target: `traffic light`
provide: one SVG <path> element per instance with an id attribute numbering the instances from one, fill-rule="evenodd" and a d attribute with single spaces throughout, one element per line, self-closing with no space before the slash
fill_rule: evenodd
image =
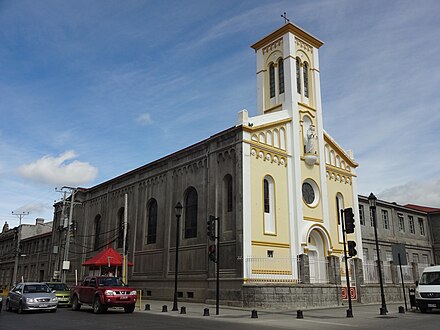
<path id="1" fill-rule="evenodd" d="M 207 234 L 210 240 L 214 241 L 216 237 L 215 232 L 215 216 L 209 216 L 209 218 L 207 221 Z"/>
<path id="2" fill-rule="evenodd" d="M 217 262 L 216 255 L 216 248 L 215 244 L 213 244 L 208 247 L 208 256 L 209 260 L 214 262 L 215 263 Z"/>
<path id="3" fill-rule="evenodd" d="M 357 254 L 356 246 L 356 242 L 354 241 L 349 241 L 347 242 L 348 244 L 348 252 L 350 257 L 356 256 Z"/>
<path id="4" fill-rule="evenodd" d="M 345 229 L 345 231 L 347 234 L 354 233 L 355 224 L 354 223 L 354 216 L 353 209 L 351 208 L 347 208 L 345 209 L 344 210 Z"/>

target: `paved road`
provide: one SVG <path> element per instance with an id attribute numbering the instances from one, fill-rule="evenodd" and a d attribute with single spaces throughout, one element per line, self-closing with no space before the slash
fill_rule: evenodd
<path id="1" fill-rule="evenodd" d="M 57 313 L 32 313 L 21 315 L 3 310 L 0 314 L 0 329 L 12 329 L 16 330 L 27 329 L 74 329 L 78 330 L 83 329 L 154 329 L 226 329 L 230 330 L 295 329 L 372 329 L 376 330 L 381 329 L 440 329 L 440 311 L 436 311 L 425 314 L 413 310 L 403 314 L 398 314 L 398 305 L 392 304 L 388 305 L 389 312 L 387 316 L 379 316 L 379 305 L 354 305 L 353 318 L 346 318 L 346 307 L 339 308 L 303 310 L 304 319 L 296 319 L 297 311 L 258 311 L 258 318 L 251 318 L 251 310 L 239 308 L 221 308 L 219 316 L 214 315 L 215 308 L 201 304 L 182 303 L 187 308 L 187 314 L 183 315 L 178 312 L 162 313 L 162 305 L 166 303 L 170 310 L 172 303 L 149 301 L 151 311 L 138 310 L 131 314 L 126 314 L 121 310 L 113 309 L 105 314 L 97 315 L 93 314 L 91 309 L 86 307 L 77 312 L 67 309 L 59 308 Z M 203 316 L 204 307 L 209 307 L 211 316 Z"/>

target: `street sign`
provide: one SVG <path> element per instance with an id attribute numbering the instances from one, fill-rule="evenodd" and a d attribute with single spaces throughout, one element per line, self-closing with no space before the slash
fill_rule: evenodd
<path id="1" fill-rule="evenodd" d="M 403 244 L 393 244 L 392 246 L 392 250 L 393 262 L 397 265 L 399 265 L 399 254 L 400 256 L 400 264 L 402 265 L 406 265 L 408 264 L 406 256 L 406 252 L 405 245 Z"/>

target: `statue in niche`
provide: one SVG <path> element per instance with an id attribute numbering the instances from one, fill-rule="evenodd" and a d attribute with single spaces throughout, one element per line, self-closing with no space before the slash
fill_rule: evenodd
<path id="1" fill-rule="evenodd" d="M 305 149 L 305 153 L 308 154 L 315 154 L 315 145 L 314 140 L 316 136 L 315 132 L 315 128 L 314 125 L 311 124 L 308 128 L 306 134 Z"/>

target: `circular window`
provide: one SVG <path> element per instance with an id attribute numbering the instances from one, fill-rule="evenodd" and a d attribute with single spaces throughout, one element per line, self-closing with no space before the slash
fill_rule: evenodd
<path id="1" fill-rule="evenodd" d="M 302 186 L 302 191 L 303 199 L 306 204 L 310 206 L 315 206 L 318 202 L 318 188 L 316 184 L 313 180 L 309 179 L 305 180 Z"/>

